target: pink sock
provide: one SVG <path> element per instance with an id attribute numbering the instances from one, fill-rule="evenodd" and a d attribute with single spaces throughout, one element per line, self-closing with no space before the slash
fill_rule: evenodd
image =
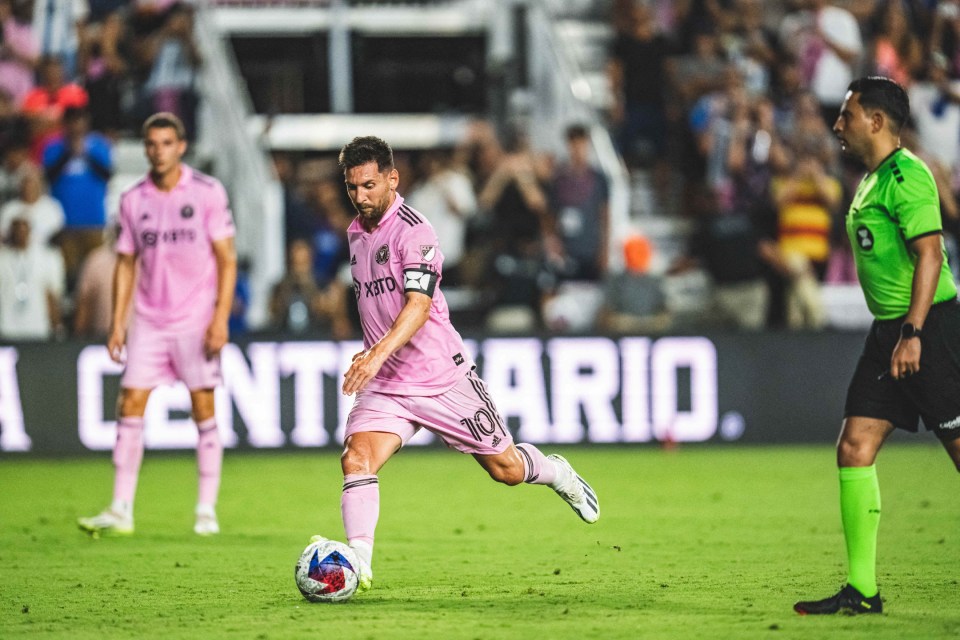
<path id="1" fill-rule="evenodd" d="M 143 457 L 143 417 L 122 417 L 118 419 L 117 430 L 117 437 L 113 453 L 113 461 L 115 468 L 115 479 L 113 499 L 115 505 L 121 505 L 124 509 L 132 511 L 132 507 L 136 491 L 139 473 Z"/>
<path id="2" fill-rule="evenodd" d="M 198 467 L 198 504 L 212 506 L 216 505 L 221 477 L 223 449 L 218 432 L 215 418 L 212 417 L 197 423 L 198 431 L 197 459 Z"/>
<path id="3" fill-rule="evenodd" d="M 377 475 L 348 474 L 344 477 L 343 490 L 341 501 L 341 510 L 345 533 L 348 543 L 358 540 L 366 543 L 372 548 L 374 541 L 374 534 L 379 514 L 379 487 Z"/>
<path id="4" fill-rule="evenodd" d="M 541 484 L 550 485 L 556 480 L 556 469 L 554 463 L 543 455 L 541 451 L 534 446 L 528 443 L 521 443 L 516 445 L 523 461 L 524 469 L 524 482 L 532 484 Z"/>

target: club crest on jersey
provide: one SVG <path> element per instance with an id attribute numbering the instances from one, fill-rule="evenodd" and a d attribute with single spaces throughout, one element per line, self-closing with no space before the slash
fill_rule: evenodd
<path id="1" fill-rule="evenodd" d="M 420 252 L 423 260 L 428 262 L 433 260 L 436 254 L 436 245 L 420 245 Z"/>
<path id="2" fill-rule="evenodd" d="M 182 218 L 187 219 L 191 218 L 194 214 L 194 208 L 190 205 L 184 205 L 181 209 L 180 214 Z"/>
<path id="3" fill-rule="evenodd" d="M 856 239 L 858 244 L 863 251 L 871 251 L 874 245 L 874 238 L 870 230 L 865 226 L 859 226 L 856 231 Z"/>
<path id="4" fill-rule="evenodd" d="M 389 259 L 390 255 L 388 246 L 384 243 L 377 251 L 375 255 L 375 260 L 378 264 L 383 265 L 387 263 Z"/>

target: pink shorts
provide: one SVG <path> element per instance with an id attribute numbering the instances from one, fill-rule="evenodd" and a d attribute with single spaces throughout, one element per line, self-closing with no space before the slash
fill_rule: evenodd
<path id="1" fill-rule="evenodd" d="M 463 453 L 489 455 L 501 453 L 509 447 L 513 440 L 493 402 L 482 379 L 471 370 L 454 387 L 437 396 L 401 396 L 363 390 L 359 392 L 347 419 L 345 437 L 360 432 L 385 432 L 397 434 L 404 444 L 422 427 L 439 436 L 447 446 Z"/>
<path id="2" fill-rule="evenodd" d="M 159 330 L 134 320 L 128 333 L 126 345 L 126 363 L 120 387 L 132 389 L 151 389 L 180 379 L 190 391 L 213 388 L 223 383 L 219 356 L 207 358 L 203 348 L 203 341 L 206 327 L 199 331 L 183 331 L 175 332 Z"/>

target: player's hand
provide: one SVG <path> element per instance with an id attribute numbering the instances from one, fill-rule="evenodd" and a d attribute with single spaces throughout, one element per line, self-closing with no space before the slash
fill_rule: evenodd
<path id="1" fill-rule="evenodd" d="M 890 375 L 897 380 L 902 380 L 914 375 L 920 371 L 921 340 L 917 338 L 905 339 L 901 338 L 895 347 L 891 358 Z"/>
<path id="2" fill-rule="evenodd" d="M 229 330 L 226 322 L 213 321 L 210 325 L 207 330 L 204 337 L 204 351 L 207 358 L 212 358 L 218 355 L 229 338 Z"/>
<path id="3" fill-rule="evenodd" d="M 351 395 L 363 389 L 374 376 L 375 378 L 384 361 L 371 350 L 367 350 L 354 355 L 352 363 L 345 375 L 342 391 L 344 395 Z"/>
<path id="4" fill-rule="evenodd" d="M 125 343 L 125 328 L 116 328 L 111 330 L 107 343 L 108 352 L 111 360 L 119 364 L 123 364 L 123 347 Z"/>

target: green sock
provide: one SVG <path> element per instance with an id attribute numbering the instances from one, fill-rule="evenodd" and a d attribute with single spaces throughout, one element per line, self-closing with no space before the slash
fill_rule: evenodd
<path id="1" fill-rule="evenodd" d="M 876 560 L 877 538 L 880 515 L 880 493 L 875 464 L 868 467 L 843 467 L 839 468 L 841 513 L 848 558 L 848 583 L 857 589 L 866 597 L 872 597 L 878 593 L 876 578 Z"/>

